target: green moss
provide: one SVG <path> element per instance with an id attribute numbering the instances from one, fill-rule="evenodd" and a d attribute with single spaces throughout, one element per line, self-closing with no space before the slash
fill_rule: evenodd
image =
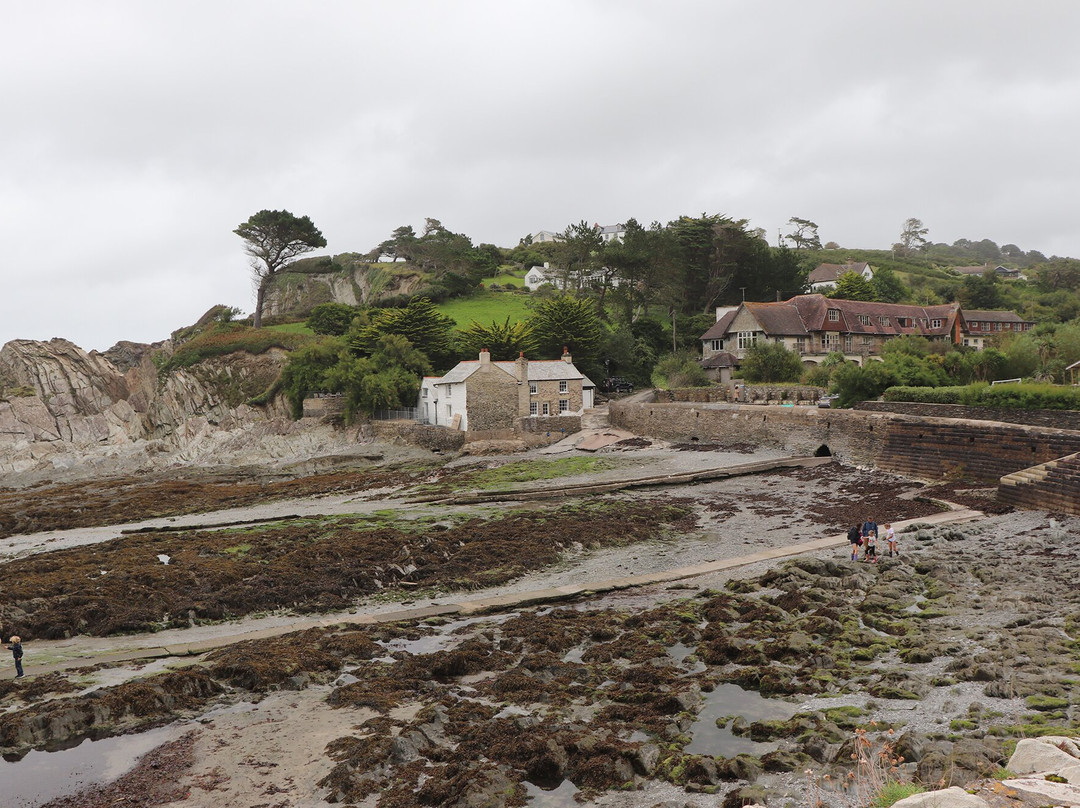
<path id="1" fill-rule="evenodd" d="M 955 719 L 950 722 L 950 728 L 955 731 L 970 730 L 978 729 L 978 723 L 975 721 L 963 719 Z"/>
<path id="2" fill-rule="evenodd" d="M 1066 699 L 1039 694 L 1029 696 L 1025 698 L 1025 704 L 1031 709 L 1044 712 L 1064 709 L 1069 706 L 1069 701 Z"/>

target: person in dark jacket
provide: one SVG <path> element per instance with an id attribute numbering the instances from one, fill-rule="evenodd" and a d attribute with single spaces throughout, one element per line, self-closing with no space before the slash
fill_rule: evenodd
<path id="1" fill-rule="evenodd" d="M 21 643 L 21 637 L 14 635 L 10 639 L 7 648 L 12 651 L 16 669 L 16 678 L 23 677 L 24 674 L 22 665 L 23 651 Z"/>
<path id="2" fill-rule="evenodd" d="M 861 532 L 859 526 L 855 525 L 848 530 L 848 539 L 851 546 L 851 560 L 856 562 L 859 547 L 862 543 Z"/>

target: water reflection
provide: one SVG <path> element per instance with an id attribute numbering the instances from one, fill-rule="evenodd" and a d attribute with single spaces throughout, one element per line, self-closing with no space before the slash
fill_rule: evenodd
<path id="1" fill-rule="evenodd" d="M 21 760 L 0 762 L 0 787 L 3 793 L 2 803 L 5 808 L 35 808 L 59 797 L 74 794 L 91 786 L 109 783 L 131 770 L 139 757 L 162 744 L 177 739 L 187 728 L 175 724 L 141 733 L 97 740 L 87 739 L 72 747 L 52 752 L 31 750 Z"/>
<path id="2" fill-rule="evenodd" d="M 733 719 L 729 718 L 722 727 L 717 725 L 717 720 L 722 717 L 740 716 L 748 722 L 770 720 L 785 720 L 793 716 L 799 707 L 795 704 L 766 698 L 753 691 L 748 691 L 734 684 L 725 683 L 719 685 L 710 693 L 705 694 L 705 704 L 690 731 L 692 741 L 685 748 L 686 753 L 723 757 L 732 757 L 739 754 L 761 755 L 776 749 L 777 745 L 773 743 L 761 743 L 733 735 L 730 728 Z"/>
<path id="3" fill-rule="evenodd" d="M 570 780 L 564 780 L 557 788 L 549 790 L 545 790 L 527 781 L 523 783 L 527 793 L 527 803 L 530 808 L 579 808 L 574 796 L 579 790 Z"/>

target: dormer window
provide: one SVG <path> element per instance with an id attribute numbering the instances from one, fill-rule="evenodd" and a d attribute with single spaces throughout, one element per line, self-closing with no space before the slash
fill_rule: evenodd
<path id="1" fill-rule="evenodd" d="M 840 318 L 840 311 L 836 309 L 828 309 L 828 320 L 831 322 L 839 322 Z"/>

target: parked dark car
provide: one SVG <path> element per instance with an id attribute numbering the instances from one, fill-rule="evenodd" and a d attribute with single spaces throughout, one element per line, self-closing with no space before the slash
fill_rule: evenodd
<path id="1" fill-rule="evenodd" d="M 632 382 L 622 377 L 609 377 L 602 382 L 601 389 L 604 393 L 611 394 L 627 394 L 633 392 L 634 386 Z"/>

